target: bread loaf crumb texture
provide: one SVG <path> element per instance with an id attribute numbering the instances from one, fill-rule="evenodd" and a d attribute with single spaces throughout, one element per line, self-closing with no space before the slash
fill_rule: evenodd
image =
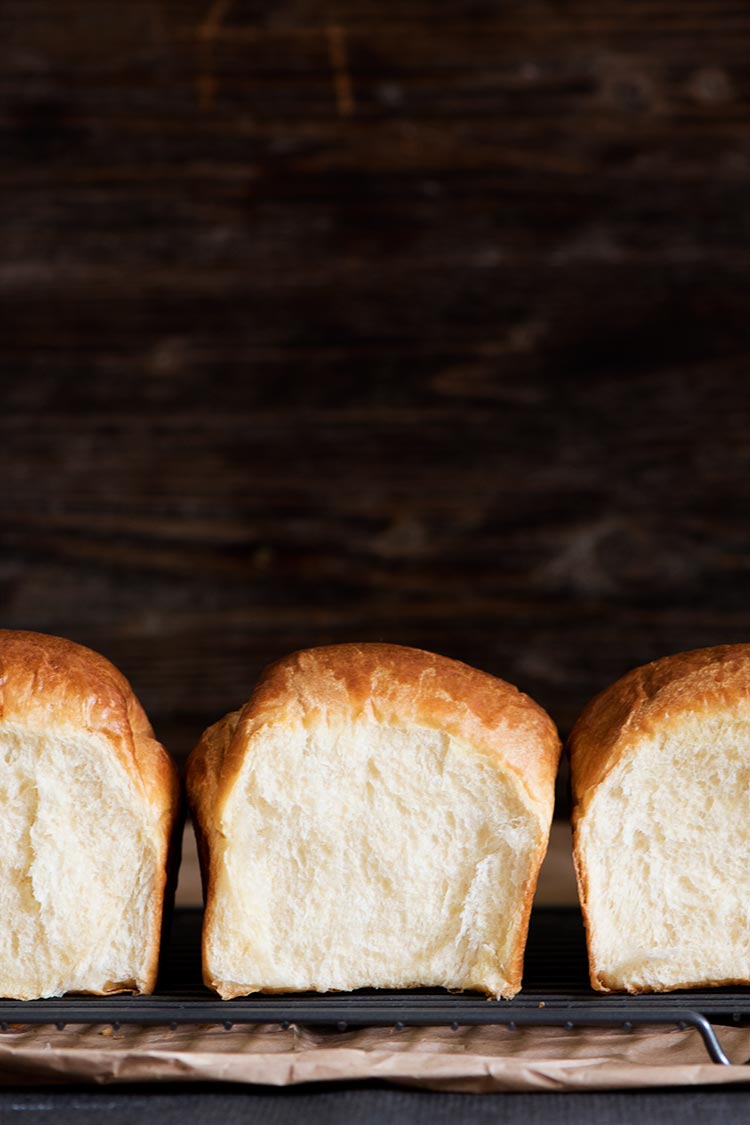
<path id="1" fill-rule="evenodd" d="M 450 988 L 478 987 L 502 995 L 510 987 L 500 968 L 510 962 L 522 893 L 529 876 L 529 852 L 536 852 L 537 836 L 517 792 L 491 768 L 441 732 L 353 726 L 345 732 L 319 727 L 257 737 L 242 774 L 224 811 L 223 832 L 231 844 L 217 860 L 217 910 L 212 923 L 221 936 L 212 959 L 212 974 L 218 979 L 242 979 L 251 988 L 348 990 L 366 985 L 397 988 L 429 981 Z"/>
<path id="2" fill-rule="evenodd" d="M 634 991 L 671 989 L 685 985 L 750 979 L 750 721 L 728 722 L 723 715 L 687 717 L 668 732 L 644 740 L 612 770 L 591 800 L 578 829 L 578 846 L 586 864 L 586 900 L 590 921 L 590 946 L 596 975 L 603 986 Z"/>
<path id="3" fill-rule="evenodd" d="M 5 726 L 0 732 L 0 802 L 3 830 L 0 834 L 0 912 L 6 923 L 0 928 L 0 994 L 21 998 L 61 995 L 68 991 L 143 987 L 143 939 L 151 930 L 159 859 L 152 839 L 157 826 L 148 824 L 143 803 L 138 801 L 123 767 L 113 757 L 109 746 L 79 730 L 58 731 L 53 735 Z"/>

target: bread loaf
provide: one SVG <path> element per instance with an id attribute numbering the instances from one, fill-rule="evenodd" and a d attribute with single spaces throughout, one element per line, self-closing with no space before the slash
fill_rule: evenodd
<path id="1" fill-rule="evenodd" d="M 569 741 L 574 807 L 574 855 L 587 934 L 592 986 L 599 990 L 656 991 L 750 981 L 750 645 L 735 645 L 704 649 L 668 657 L 630 672 L 591 702 L 576 723 Z"/>
<path id="2" fill-rule="evenodd" d="M 381 644 L 349 644 L 298 652 L 268 668 L 247 705 L 209 728 L 187 762 L 188 793 L 198 834 L 206 898 L 203 949 L 205 982 L 226 998 L 255 992 L 442 986 L 510 997 L 519 990 L 528 918 L 538 872 L 547 845 L 560 747 L 556 729 L 544 711 L 510 685 L 455 661 L 410 648 Z"/>
<path id="3" fill-rule="evenodd" d="M 145 715 L 125 678 L 103 657 L 70 641 L 29 632 L 0 631 L 0 916 L 0 996 L 24 999 L 61 995 L 70 991 L 102 994 L 119 991 L 151 992 L 155 986 L 169 843 L 179 804 L 177 771 L 163 748 L 156 742 Z"/>

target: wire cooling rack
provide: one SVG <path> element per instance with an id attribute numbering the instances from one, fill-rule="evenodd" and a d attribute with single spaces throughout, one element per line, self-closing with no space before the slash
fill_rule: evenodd
<path id="1" fill-rule="evenodd" d="M 670 1025 L 699 1031 L 712 1062 L 731 1066 L 711 1022 L 740 1024 L 750 1018 L 750 988 L 722 988 L 630 996 L 596 993 L 589 986 L 583 925 L 578 908 L 540 907 L 532 912 L 522 991 L 511 1001 L 493 1001 L 475 993 L 450 994 L 440 988 L 402 991 L 361 990 L 353 993 L 256 995 L 223 1002 L 202 985 L 200 969 L 200 909 L 183 908 L 176 910 L 170 939 L 165 950 L 158 990 L 153 996 L 72 997 L 24 1002 L 0 999 L 0 1030 L 20 1024 L 55 1024 L 58 1028 L 91 1023 L 177 1026 L 181 1024 L 218 1024 L 230 1029 L 236 1024 L 299 1024 L 336 1027 L 340 1032 L 362 1026 L 448 1026 L 454 1028 L 482 1025 L 579 1027 L 590 1026 L 631 1029 L 643 1025 Z"/>

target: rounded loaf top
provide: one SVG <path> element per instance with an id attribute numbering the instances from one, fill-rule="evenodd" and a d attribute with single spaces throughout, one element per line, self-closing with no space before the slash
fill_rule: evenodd
<path id="1" fill-rule="evenodd" d="M 169 795 L 168 805 L 176 806 L 180 797 L 176 768 L 164 748 L 156 741 L 149 721 L 125 676 L 106 658 L 82 645 L 60 637 L 28 631 L 0 630 L 0 726 L 41 727 L 51 733 L 62 727 L 81 729 L 100 735 L 109 743 L 146 799 L 160 806 L 165 804 L 165 793 Z"/>
<path id="2" fill-rule="evenodd" d="M 555 778 L 561 747 L 556 727 L 545 711 L 526 695 L 505 681 L 452 659 L 410 647 L 381 643 L 348 643 L 298 651 L 267 666 L 247 705 L 231 720 L 232 734 L 226 738 L 227 717 L 221 721 L 224 737 L 204 736 L 204 750 L 224 755 L 220 764 L 214 758 L 211 771 L 218 782 L 219 795 L 226 795 L 239 772 L 251 738 L 260 727 L 275 723 L 310 726 L 316 722 L 334 725 L 363 719 L 396 725 L 415 725 L 441 729 L 488 757 L 496 757 L 517 776 L 530 797 L 546 810 L 553 800 Z"/>
<path id="3" fill-rule="evenodd" d="M 591 700 L 575 723 L 568 742 L 574 802 L 580 807 L 616 764 L 642 739 L 666 730 L 689 714 L 745 709 L 750 713 L 750 644 L 734 644 L 693 650 L 664 657 L 630 671 Z"/>

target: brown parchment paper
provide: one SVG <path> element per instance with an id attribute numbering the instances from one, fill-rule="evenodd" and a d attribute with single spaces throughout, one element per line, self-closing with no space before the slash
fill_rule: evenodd
<path id="1" fill-rule="evenodd" d="M 262 1027 L 225 1029 L 221 1026 L 184 1027 L 174 1030 L 128 1027 L 116 1032 L 101 1026 L 70 1026 L 64 1029 L 15 1026 L 0 1034 L 0 1082 L 4 1085 L 76 1082 L 114 1083 L 135 1082 L 216 1081 L 276 1085 L 371 1079 L 452 1091 L 548 1091 L 737 1083 L 750 1082 L 750 1066 L 721 1067 L 710 1062 L 697 1031 L 660 1030 L 611 1031 L 540 1028 L 512 1030 L 503 1027 L 358 1030 L 342 1033 L 266 1024 Z M 721 1043 L 733 1063 L 744 1064 L 750 1057 L 750 1029 L 716 1028 Z"/>

